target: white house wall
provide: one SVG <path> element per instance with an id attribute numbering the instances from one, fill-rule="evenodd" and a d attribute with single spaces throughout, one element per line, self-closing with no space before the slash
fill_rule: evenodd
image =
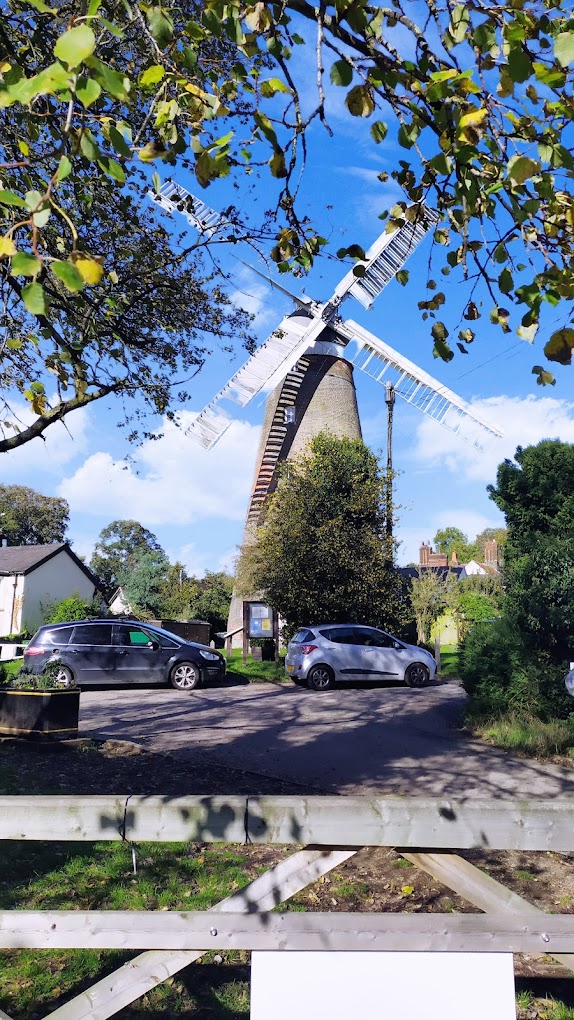
<path id="1" fill-rule="evenodd" d="M 27 574 L 24 579 L 24 603 L 22 613 L 22 626 L 33 632 L 43 621 L 42 605 L 44 608 L 49 604 L 77 594 L 85 601 L 91 600 L 95 592 L 94 586 L 90 580 L 65 551 L 61 550 L 56 555 Z"/>
<path id="2" fill-rule="evenodd" d="M 5 636 L 14 633 L 18 633 L 21 629 L 21 613 L 24 589 L 24 576 L 20 574 L 0 577 L 0 636 Z"/>

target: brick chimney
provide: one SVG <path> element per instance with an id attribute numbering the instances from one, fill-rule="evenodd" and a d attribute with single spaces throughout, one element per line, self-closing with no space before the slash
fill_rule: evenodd
<path id="1" fill-rule="evenodd" d="M 420 547 L 419 554 L 419 565 L 428 567 L 430 558 L 431 548 L 430 543 L 427 544 L 423 542 Z"/>
<path id="2" fill-rule="evenodd" d="M 451 561 L 450 566 L 453 567 L 458 566 L 458 562 L 456 550 L 453 549 L 451 556 Z"/>

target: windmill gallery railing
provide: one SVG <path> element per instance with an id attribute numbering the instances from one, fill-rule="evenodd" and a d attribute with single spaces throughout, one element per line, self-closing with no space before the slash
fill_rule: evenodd
<path id="1" fill-rule="evenodd" d="M 453 851 L 466 849 L 570 852 L 574 850 L 574 798 L 466 801 L 462 802 L 406 797 L 263 797 L 17 796 L 0 798 L 0 838 L 10 840 L 103 841 L 154 842 L 251 843 L 297 847 L 296 852 L 208 911 L 0 911 L 0 948 L 117 948 L 145 951 L 49 1015 L 60 1020 L 110 1016 L 196 960 L 207 950 L 379 950 L 503 952 L 548 954 L 568 968 L 574 967 L 574 916 L 542 912 Z M 390 847 L 486 913 L 438 914 L 277 912 L 273 909 L 366 847 Z"/>

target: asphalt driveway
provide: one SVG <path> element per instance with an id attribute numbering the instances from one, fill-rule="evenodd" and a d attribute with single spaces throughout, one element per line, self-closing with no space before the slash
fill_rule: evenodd
<path id="1" fill-rule="evenodd" d="M 456 728 L 465 697 L 457 682 L 449 681 L 416 691 L 401 686 L 343 687 L 320 694 L 291 685 L 231 685 L 228 680 L 220 686 L 183 694 L 166 688 L 83 689 L 81 697 L 80 728 L 97 737 L 134 741 L 151 750 L 185 756 L 209 770 L 220 765 L 291 780 L 319 793 L 398 793 L 454 797 L 514 797 L 522 795 L 546 797 L 574 792 L 574 770 L 517 759 L 466 737 Z"/>

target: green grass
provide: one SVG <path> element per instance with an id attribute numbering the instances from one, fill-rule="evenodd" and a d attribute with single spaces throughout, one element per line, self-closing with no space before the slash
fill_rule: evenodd
<path id="1" fill-rule="evenodd" d="M 277 666 L 274 662 L 254 661 L 248 654 L 246 665 L 242 661 L 242 653 L 240 649 L 233 649 L 227 661 L 227 670 L 229 678 L 244 678 L 253 683 L 270 682 L 290 682 L 284 671 L 284 663 L 285 653 L 280 653 L 279 663 Z"/>
<path id="2" fill-rule="evenodd" d="M 440 654 L 441 656 L 441 663 L 439 675 L 443 677 L 451 677 L 455 678 L 459 675 L 458 670 L 459 666 L 458 661 L 458 646 L 450 645 L 441 646 Z"/>
<path id="3" fill-rule="evenodd" d="M 544 722 L 534 716 L 510 712 L 496 719 L 477 726 L 475 732 L 489 742 L 505 749 L 516 752 L 522 752 L 534 757 L 548 757 L 558 754 L 572 755 L 574 751 L 574 720 L 552 720 Z"/>

